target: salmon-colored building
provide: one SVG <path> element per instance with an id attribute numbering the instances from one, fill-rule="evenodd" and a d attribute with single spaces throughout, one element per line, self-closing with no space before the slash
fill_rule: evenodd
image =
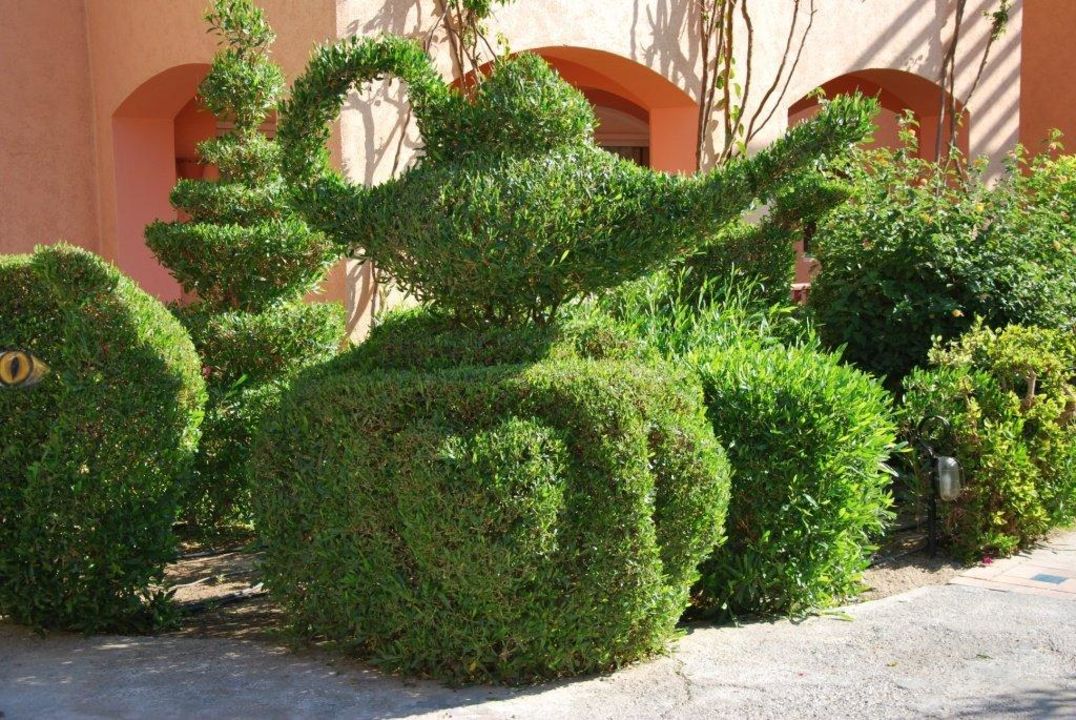
<path id="1" fill-rule="evenodd" d="M 175 217 L 167 196 L 177 177 L 198 177 L 204 170 L 195 153 L 195 143 L 221 130 L 213 117 L 201 110 L 194 95 L 216 48 L 201 19 L 209 0 L 0 0 L 0 253 L 23 252 L 38 244 L 64 240 L 99 252 L 164 300 L 179 297 L 179 287 L 147 250 L 141 230 L 153 219 Z M 702 63 L 694 18 L 695 0 L 520 0 L 497 10 L 487 34 L 508 38 L 512 51 L 536 50 L 591 99 L 601 120 L 599 143 L 640 163 L 671 172 L 694 172 Z M 932 148 L 942 94 L 939 86 L 956 0 L 802 0 L 795 38 L 809 25 L 800 62 L 773 106 L 772 119 L 753 142 L 765 144 L 812 110 L 811 91 L 820 86 L 831 92 L 860 89 L 880 97 L 884 110 L 877 142 L 895 142 L 896 116 L 910 109 L 920 121 L 922 151 Z M 1005 152 L 1019 140 L 1035 148 L 1054 127 L 1076 138 L 1076 83 L 1069 73 L 1076 64 L 1076 0 L 1015 0 L 1008 30 L 993 46 L 966 114 L 959 141 L 972 153 L 989 155 L 997 169 Z M 389 32 L 421 36 L 435 21 L 435 0 L 261 0 L 278 37 L 273 54 L 290 79 L 300 74 L 313 45 L 352 35 Z M 407 127 L 406 92 L 396 83 L 387 83 L 355 98 L 345 108 L 330 151 L 352 180 L 376 183 L 390 176 L 415 150 L 414 132 Z M 756 78 L 770 78 L 781 64 L 792 18 L 792 0 L 753 0 L 753 71 Z M 969 0 L 956 67 L 956 95 L 962 98 L 972 85 L 991 29 L 984 12 L 995 9 L 998 0 Z M 326 281 L 325 296 L 346 302 L 356 332 L 366 325 L 377 295 L 369 269 L 353 263 L 336 268 Z M 453 71 L 446 48 L 435 46 L 446 76 Z"/>

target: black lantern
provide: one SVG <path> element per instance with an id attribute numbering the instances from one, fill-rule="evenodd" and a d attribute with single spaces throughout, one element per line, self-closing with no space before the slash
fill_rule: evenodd
<path id="1" fill-rule="evenodd" d="M 961 466 L 956 458 L 938 454 L 927 439 L 927 431 L 931 425 L 941 426 L 947 432 L 950 428 L 950 424 L 943 416 L 927 416 L 918 424 L 916 432 L 918 444 L 926 456 L 928 471 L 930 478 L 930 489 L 928 509 L 928 547 L 931 557 L 936 556 L 937 546 L 937 502 L 939 498 L 945 501 L 954 501 L 961 495 L 963 483 Z"/>

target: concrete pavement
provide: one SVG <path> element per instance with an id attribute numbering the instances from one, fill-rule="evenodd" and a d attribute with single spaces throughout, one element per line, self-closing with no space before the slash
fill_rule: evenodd
<path id="1" fill-rule="evenodd" d="M 43 639 L 8 624 L 0 624 L 0 708 L 6 720 L 29 718 L 407 718 L 614 718 L 618 719 L 695 718 L 1076 718 L 1076 603 L 1056 588 L 1076 576 L 1076 532 L 1058 537 L 1044 555 L 1028 555 L 1055 577 L 1066 577 L 1048 593 L 1033 594 L 966 582 L 924 588 L 796 623 L 786 621 L 690 630 L 669 656 L 606 676 L 517 689 L 482 687 L 451 690 L 432 683 L 386 677 L 358 663 L 318 651 L 293 652 L 264 641 L 167 637 L 150 638 L 53 636 Z M 1000 583 L 1022 563 L 1016 560 L 991 578 L 968 578 Z"/>

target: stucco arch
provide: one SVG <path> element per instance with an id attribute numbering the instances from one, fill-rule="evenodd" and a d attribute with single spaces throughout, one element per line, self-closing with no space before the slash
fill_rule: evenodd
<path id="1" fill-rule="evenodd" d="M 608 51 L 578 46 L 539 46 L 527 50 L 541 56 L 555 68 L 565 80 L 582 90 L 595 105 L 639 118 L 644 113 L 649 132 L 649 166 L 669 172 L 691 173 L 696 169 L 695 151 L 698 123 L 698 106 L 691 97 L 665 77 L 639 62 Z"/>
<path id="2" fill-rule="evenodd" d="M 910 111 L 918 124 L 919 153 L 923 157 L 934 157 L 938 130 L 938 119 L 944 96 L 942 89 L 936 82 L 907 71 L 882 68 L 870 68 L 855 71 L 830 79 L 820 86 L 828 97 L 856 92 L 878 98 L 882 109 L 878 119 L 879 128 L 875 135 L 875 146 L 897 147 L 899 143 L 898 132 L 899 117 Z M 788 110 L 790 126 L 817 113 L 818 101 L 809 95 L 792 104 Z M 958 101 L 956 106 L 961 117 L 956 139 L 957 145 L 964 154 L 968 152 L 972 116 Z M 948 143 L 948 137 L 944 137 L 943 142 Z"/>
<path id="3" fill-rule="evenodd" d="M 583 92 L 595 107 L 600 123 L 597 139 L 600 144 L 613 147 L 626 147 L 637 145 L 646 148 L 645 165 L 668 172 L 691 173 L 696 170 L 695 151 L 698 123 L 698 105 L 690 96 L 662 75 L 632 59 L 604 50 L 585 47 L 561 45 L 532 47 L 520 51 L 539 55 L 557 71 L 563 79 Z M 491 63 L 485 63 L 480 72 L 489 72 Z"/>
<path id="4" fill-rule="evenodd" d="M 178 284 L 158 262 L 146 246 L 144 239 L 144 226 L 156 219 L 172 220 L 177 216 L 169 201 L 169 194 L 179 176 L 200 176 L 193 147 L 201 140 L 212 136 L 216 130 L 216 120 L 195 102 L 197 87 L 209 70 L 209 64 L 197 63 L 176 66 L 160 72 L 143 82 L 118 105 L 112 116 L 112 139 L 115 188 L 115 262 L 121 269 L 139 282 L 145 290 L 165 300 L 176 300 L 181 294 Z"/>

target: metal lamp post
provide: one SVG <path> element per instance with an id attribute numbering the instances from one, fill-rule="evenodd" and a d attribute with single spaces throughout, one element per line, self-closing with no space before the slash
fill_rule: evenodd
<path id="1" fill-rule="evenodd" d="M 935 557 L 937 550 L 937 503 L 939 498 L 945 501 L 952 501 L 958 498 L 962 490 L 962 470 L 956 458 L 948 456 L 939 455 L 926 440 L 926 431 L 930 425 L 941 425 L 946 430 L 950 430 L 950 423 L 943 417 L 935 415 L 923 418 L 917 426 L 917 442 L 929 460 L 928 471 L 931 485 L 928 509 L 928 549 L 931 557 Z"/>

